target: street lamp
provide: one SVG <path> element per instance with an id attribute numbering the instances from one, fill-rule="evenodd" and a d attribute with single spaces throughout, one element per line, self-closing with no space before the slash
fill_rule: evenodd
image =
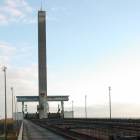
<path id="1" fill-rule="evenodd" d="M 111 114 L 112 116 L 111 111 L 111 87 L 109 85 L 108 90 L 109 88 L 109 106 L 110 118 L 111 120 Z"/>
<path id="2" fill-rule="evenodd" d="M 85 118 L 87 118 L 87 95 L 85 95 Z"/>
<path id="3" fill-rule="evenodd" d="M 72 99 L 72 118 L 74 118 L 74 112 L 73 105 L 74 101 Z"/>
<path id="4" fill-rule="evenodd" d="M 14 95 L 14 109 L 15 113 L 14 111 L 14 118 L 16 122 L 16 97 Z"/>
<path id="5" fill-rule="evenodd" d="M 6 71 L 7 67 L 4 66 L 3 69 L 4 75 L 5 89 L 5 117 L 4 126 L 5 140 L 7 140 L 7 99 L 6 95 L 7 97 L 6 92 Z"/>
<path id="6" fill-rule="evenodd" d="M 13 118 L 13 87 L 11 87 L 12 97 L 12 120 Z"/>

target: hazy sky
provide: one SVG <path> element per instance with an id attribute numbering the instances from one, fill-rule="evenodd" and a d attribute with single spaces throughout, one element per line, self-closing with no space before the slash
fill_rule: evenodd
<path id="1" fill-rule="evenodd" d="M 43 5 L 43 9 L 47 10 L 47 48 L 48 70 L 48 95 L 70 95 L 70 102 L 66 104 L 66 108 L 71 106 L 71 100 L 74 100 L 74 106 L 84 106 L 84 96 L 87 95 L 88 106 L 92 109 L 99 105 L 106 107 L 102 111 L 108 112 L 108 86 L 112 87 L 111 93 L 112 95 L 112 104 L 120 116 L 129 110 L 129 115 L 131 115 L 131 110 L 129 107 L 133 104 L 137 109 L 136 111 L 132 110 L 134 116 L 138 116 L 138 108 L 140 108 L 140 85 L 140 40 L 139 42 L 140 34 L 140 0 L 59 0 L 44 0 Z M 10 87 L 13 86 L 16 95 L 38 95 L 38 68 L 37 64 L 38 60 L 37 55 L 38 51 L 37 32 L 37 10 L 40 9 L 40 0 L 0 0 L 0 66 L 4 65 L 8 67 L 7 72 L 7 90 L 9 106 L 8 105 L 9 113 L 11 104 L 10 95 L 11 97 Z M 4 109 L 3 103 L 4 99 L 4 88 L 3 73 L 1 70 L 0 75 L 0 117 L 3 113 Z M 124 111 L 120 110 L 124 104 Z M 93 109 L 93 117 L 95 113 Z M 114 117 L 116 112 L 114 110 Z"/>

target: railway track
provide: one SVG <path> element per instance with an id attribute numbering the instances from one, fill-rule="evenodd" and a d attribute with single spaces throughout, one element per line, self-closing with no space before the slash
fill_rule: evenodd
<path id="1" fill-rule="evenodd" d="M 110 137 L 122 136 L 123 137 L 135 137 L 139 138 L 140 134 L 140 119 L 93 119 L 75 118 L 70 118 L 68 119 L 49 119 L 35 120 L 31 120 L 35 123 L 41 126 L 42 127 L 49 129 L 52 131 L 61 135 L 65 135 L 68 138 L 76 140 L 80 139 L 81 140 L 104 140 L 103 136 L 108 138 L 106 139 L 110 139 Z M 84 129 L 84 133 L 82 132 Z M 89 135 L 89 131 L 91 132 Z M 91 134 L 94 133 L 94 135 Z"/>
<path id="2" fill-rule="evenodd" d="M 85 134 L 75 132 L 65 128 L 58 127 L 58 126 L 43 120 L 44 121 L 40 120 L 32 120 L 32 122 L 40 126 L 41 127 L 45 128 L 55 133 L 65 137 L 69 140 L 97 140 L 97 138 L 92 137 Z"/>

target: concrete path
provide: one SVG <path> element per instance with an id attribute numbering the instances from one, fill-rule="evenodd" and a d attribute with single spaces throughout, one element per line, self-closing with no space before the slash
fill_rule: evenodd
<path id="1" fill-rule="evenodd" d="M 25 120 L 24 121 L 24 125 L 23 136 L 23 140 L 66 140 L 66 138 L 64 138 L 46 129 L 42 128 L 39 126 L 29 121 Z"/>

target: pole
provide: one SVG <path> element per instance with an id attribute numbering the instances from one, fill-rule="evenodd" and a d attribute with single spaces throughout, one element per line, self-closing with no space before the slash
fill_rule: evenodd
<path id="1" fill-rule="evenodd" d="M 42 0 L 41 1 L 41 12 L 42 10 L 42 2 L 43 4 Z"/>
<path id="2" fill-rule="evenodd" d="M 74 114 L 73 103 L 73 99 L 72 101 L 72 118 L 74 118 Z"/>
<path id="3" fill-rule="evenodd" d="M 7 140 L 7 99 L 6 95 L 7 97 L 6 92 L 6 69 L 8 69 L 4 66 L 3 68 L 4 74 L 5 88 L 5 117 L 4 126 L 5 140 Z"/>
<path id="4" fill-rule="evenodd" d="M 112 113 L 111 115 L 111 87 L 109 85 L 108 89 L 109 87 L 109 106 L 110 118 L 111 120 L 112 115 L 111 117 Z"/>
<path id="5" fill-rule="evenodd" d="M 12 97 L 12 120 L 13 118 L 13 87 L 11 87 Z"/>
<path id="6" fill-rule="evenodd" d="M 16 106 L 17 118 L 17 123 L 19 129 L 19 118 L 18 113 L 18 109 L 17 100 L 16 102 Z"/>
<path id="7" fill-rule="evenodd" d="M 22 102 L 22 113 L 24 119 L 24 102 Z"/>
<path id="8" fill-rule="evenodd" d="M 86 102 L 87 98 L 87 95 L 85 95 L 85 118 L 87 118 L 87 100 Z"/>
<path id="9" fill-rule="evenodd" d="M 62 118 L 64 118 L 64 102 L 62 100 L 61 102 L 62 114 Z"/>
<path id="10" fill-rule="evenodd" d="M 16 105 L 16 96 L 14 96 L 14 104 L 15 110 L 14 108 L 15 112 L 14 114 L 15 120 L 15 121 L 16 127 L 15 125 L 16 129 L 16 137 L 17 135 L 17 118 Z"/>
<path id="11" fill-rule="evenodd" d="M 16 97 L 14 95 L 14 106 L 15 114 L 14 112 L 15 122 L 16 120 Z"/>
<path id="12" fill-rule="evenodd" d="M 15 96 L 15 107 L 16 119 L 16 125 L 17 131 L 19 128 L 19 123 L 18 110 L 17 101 Z M 17 134 L 16 133 L 16 135 L 17 135 Z"/>

